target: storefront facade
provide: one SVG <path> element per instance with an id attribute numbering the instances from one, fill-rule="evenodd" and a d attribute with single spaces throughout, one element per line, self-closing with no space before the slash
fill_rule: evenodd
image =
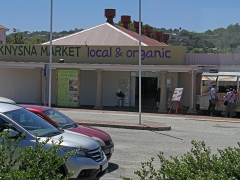
<path id="1" fill-rule="evenodd" d="M 64 92 L 69 97 L 64 100 L 70 100 L 69 96 L 77 97 L 72 99 L 77 106 L 86 105 L 92 106 L 96 109 L 101 109 L 105 106 L 114 106 L 118 105 L 118 99 L 115 92 L 123 91 L 125 95 L 123 106 L 138 106 L 138 89 L 139 73 L 138 46 L 83 46 L 53 45 L 52 68 L 51 101 L 53 105 L 61 106 L 65 103 L 58 104 L 61 100 L 59 93 L 63 93 L 61 97 L 64 97 Z M 158 109 L 159 112 L 166 113 L 174 89 L 180 87 L 184 88 L 182 100 L 183 105 L 195 109 L 195 102 L 196 89 L 195 85 L 196 77 L 196 73 L 202 68 L 195 65 L 186 65 L 186 60 L 185 47 L 161 46 L 147 46 L 142 48 L 141 56 L 142 62 L 141 68 L 142 86 L 142 105 L 148 107 L 156 107 L 155 99 L 157 88 L 161 87 L 160 102 Z M 5 85 L 0 89 L 0 95 L 13 99 L 18 103 L 45 104 L 47 102 L 48 86 L 47 79 L 45 75 L 45 66 L 49 61 L 49 45 L 1 45 L 0 48 L 0 82 Z M 66 90 L 58 91 L 64 82 L 59 80 L 60 75 L 58 71 L 63 70 L 77 70 L 78 72 L 76 87 L 75 91 Z M 70 105 L 66 102 L 66 107 Z M 76 77 L 71 79 L 75 81 Z"/>

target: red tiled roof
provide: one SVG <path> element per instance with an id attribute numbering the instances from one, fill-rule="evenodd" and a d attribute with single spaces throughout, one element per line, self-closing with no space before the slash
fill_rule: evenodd
<path id="1" fill-rule="evenodd" d="M 148 37 L 144 35 L 142 35 L 141 41 L 148 46 L 168 46 L 168 45 L 162 42 L 160 42 L 154 39 Z M 139 34 L 134 31 L 129 30 L 121 26 L 116 26 L 117 28 L 131 36 L 137 40 L 139 39 Z"/>
<path id="2" fill-rule="evenodd" d="M 114 26 L 108 23 L 104 23 L 104 24 L 99 25 L 92 28 L 88 29 L 60 38 L 56 39 L 52 41 L 52 45 L 87 45 L 106 46 L 137 46 L 139 45 L 138 38 L 138 33 L 134 32 L 135 31 L 128 30 L 120 26 Z M 160 42 L 156 40 L 143 35 L 142 36 L 142 46 L 168 46 L 167 44 Z M 50 44 L 50 42 L 48 42 L 41 44 L 43 45 Z"/>
<path id="3" fill-rule="evenodd" d="M 8 31 L 9 29 L 1 25 L 0 24 L 0 29 L 4 29 L 4 30 Z"/>

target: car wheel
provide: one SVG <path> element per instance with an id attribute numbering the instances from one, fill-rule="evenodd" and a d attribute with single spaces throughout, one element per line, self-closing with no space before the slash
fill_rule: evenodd
<path id="1" fill-rule="evenodd" d="M 62 166 L 60 167 L 59 168 L 56 172 L 57 174 L 61 174 L 63 178 L 64 177 L 66 176 L 66 172 L 64 167 Z"/>

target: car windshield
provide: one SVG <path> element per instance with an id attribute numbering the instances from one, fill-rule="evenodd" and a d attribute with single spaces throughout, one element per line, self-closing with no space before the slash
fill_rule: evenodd
<path id="1" fill-rule="evenodd" d="M 68 128 L 75 127 L 76 126 L 75 122 L 70 119 L 66 116 L 58 111 L 54 109 L 49 109 L 45 111 L 42 112 L 46 115 L 52 120 L 60 126 L 60 127 L 66 129 L 64 128 Z"/>
<path id="2" fill-rule="evenodd" d="M 23 108 L 15 110 L 6 112 L 4 114 L 13 120 L 29 132 L 34 135 L 36 135 L 40 137 L 46 137 L 56 135 L 62 133 L 61 131 L 50 124 L 38 116 L 31 112 Z"/>

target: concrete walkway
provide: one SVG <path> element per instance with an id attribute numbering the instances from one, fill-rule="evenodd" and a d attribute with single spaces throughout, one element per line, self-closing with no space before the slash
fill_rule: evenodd
<path id="1" fill-rule="evenodd" d="M 216 117 L 200 115 L 175 114 L 160 114 L 154 111 L 154 109 L 143 109 L 141 112 L 141 116 L 145 118 L 139 124 L 139 121 L 136 121 L 140 115 L 137 108 L 113 108 L 109 109 L 105 108 L 104 110 L 82 109 L 72 108 L 55 108 L 65 114 L 77 123 L 84 125 L 92 126 L 107 127 L 119 128 L 134 129 L 146 130 L 161 131 L 171 130 L 171 126 L 164 123 L 160 123 L 159 120 L 165 120 L 164 122 L 168 122 L 166 119 L 172 118 L 173 119 L 181 119 L 192 120 L 205 121 L 224 122 L 239 123 L 240 119 L 236 118 L 232 118 Z M 84 116 L 86 113 L 88 116 Z M 154 116 L 156 118 L 150 118 Z M 102 116 L 102 118 L 98 117 Z"/>

